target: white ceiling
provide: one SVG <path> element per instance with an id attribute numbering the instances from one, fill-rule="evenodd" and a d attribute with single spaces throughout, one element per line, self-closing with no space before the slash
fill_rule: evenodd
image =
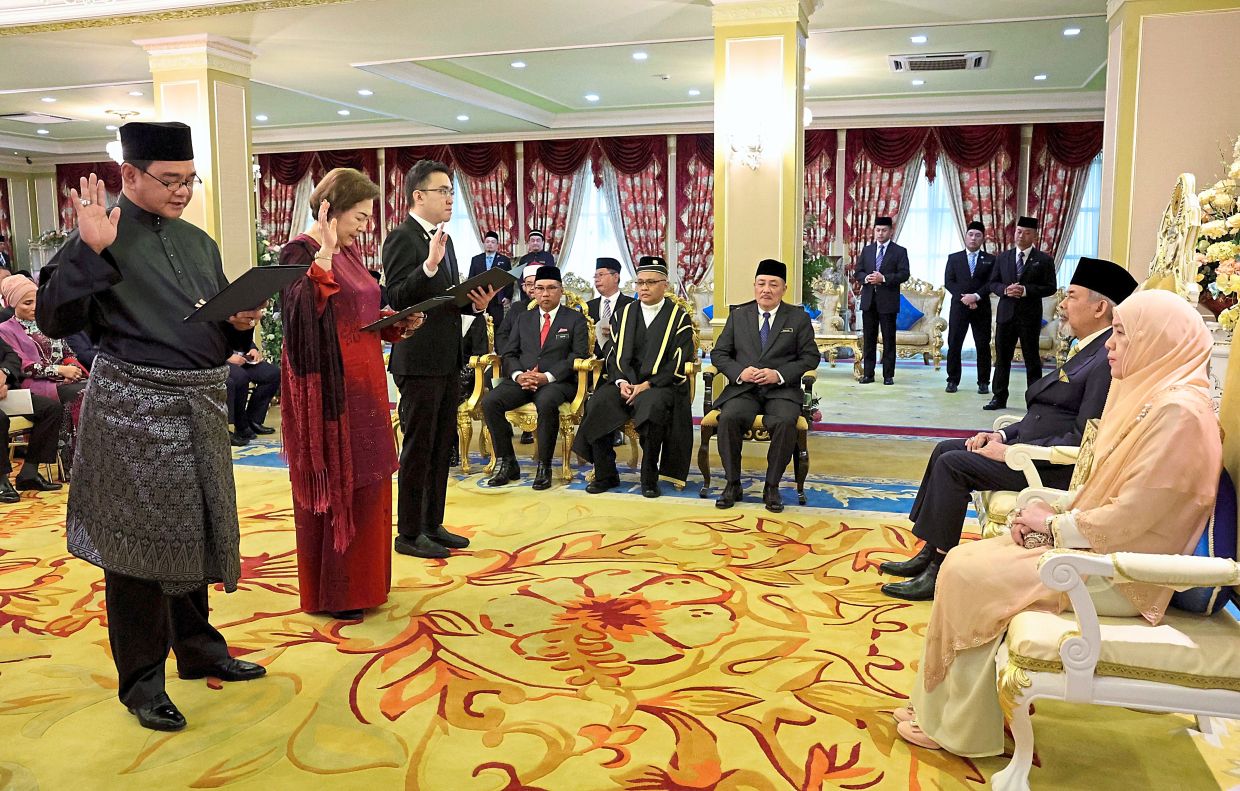
<path id="1" fill-rule="evenodd" d="M 518 3 L 489 0 L 288 0 L 275 4 L 221 0 L 174 3 L 128 0 L 83 4 L 57 0 L 0 0 L 0 106 L 0 113 L 43 112 L 67 116 L 70 123 L 38 126 L 0 119 L 0 151 L 63 159 L 95 152 L 111 137 L 109 110 L 153 116 L 147 55 L 133 40 L 205 33 L 234 39 L 254 48 L 252 107 L 269 120 L 254 122 L 256 148 L 266 149 L 422 139 L 491 139 L 569 134 L 574 130 L 709 128 L 714 75 L 710 0 L 541 0 Z M 807 56 L 807 99 L 821 125 L 938 115 L 947 109 L 978 119 L 1000 113 L 1056 113 L 1100 118 L 1106 54 L 1105 0 L 865 0 L 827 0 L 811 17 Z M 991 67 L 983 71 L 930 74 L 922 87 L 888 69 L 888 54 L 990 50 Z M 1081 29 L 1074 38 L 1062 35 L 1068 26 Z M 914 34 L 927 36 L 926 44 L 912 44 Z"/>

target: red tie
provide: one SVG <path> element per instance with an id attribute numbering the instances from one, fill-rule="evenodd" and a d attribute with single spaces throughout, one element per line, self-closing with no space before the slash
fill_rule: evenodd
<path id="1" fill-rule="evenodd" d="M 544 345 L 550 329 L 550 314 L 543 312 L 543 323 L 540 332 L 540 347 Z"/>

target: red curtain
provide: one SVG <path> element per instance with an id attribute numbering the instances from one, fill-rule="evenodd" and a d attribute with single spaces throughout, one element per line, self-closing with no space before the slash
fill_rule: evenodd
<path id="1" fill-rule="evenodd" d="M 643 255 L 664 256 L 667 221 L 667 151 L 666 136 L 651 136 L 602 138 L 598 141 L 601 152 L 616 173 L 620 225 L 631 257 L 634 263 Z"/>
<path id="2" fill-rule="evenodd" d="M 684 287 L 700 284 L 710 270 L 713 260 L 713 235 L 714 229 L 713 186 L 714 143 L 712 134 L 687 134 L 676 137 L 677 163 L 676 184 L 677 198 L 676 239 L 679 249 L 678 260 L 681 282 Z"/>
<path id="3" fill-rule="evenodd" d="M 97 162 L 57 164 L 56 168 L 57 190 L 59 197 L 61 228 L 68 231 L 76 227 L 76 214 L 71 202 L 70 190 L 80 188 L 80 179 L 88 176 L 93 173 L 103 180 L 110 200 L 120 194 L 122 185 L 120 165 L 111 160 Z M 36 229 L 36 233 L 40 231 L 49 229 Z"/>
<path id="4" fill-rule="evenodd" d="M 1075 223 L 1090 165 L 1102 151 L 1103 125 L 1100 121 L 1077 123 L 1039 124 L 1034 126 L 1030 158 L 1030 169 L 1028 210 L 1030 215 L 1039 219 L 1039 247 L 1054 258 L 1057 266 L 1061 263 Z"/>
<path id="5" fill-rule="evenodd" d="M 468 190 L 471 200 L 470 209 L 481 234 L 491 229 L 498 234 L 500 250 L 511 251 L 518 240 L 515 149 L 515 143 L 478 143 L 452 146 L 456 174 Z"/>
<path id="6" fill-rule="evenodd" d="M 385 149 L 385 175 L 383 184 L 387 227 L 391 229 L 403 222 L 408 211 L 405 201 L 404 186 L 406 173 L 417 162 L 423 159 L 435 160 L 452 167 L 451 147 L 447 145 L 420 146 L 389 147 Z"/>
<path id="7" fill-rule="evenodd" d="M 942 153 L 954 166 L 957 183 L 948 187 L 959 190 L 963 227 L 976 218 L 986 226 L 985 239 L 990 250 L 1006 249 L 1014 244 L 1014 225 L 1017 218 L 1017 200 L 1020 130 L 1018 125 L 944 127 L 934 130 Z"/>
<path id="8" fill-rule="evenodd" d="M 805 134 L 804 153 L 805 166 L 804 207 L 806 229 L 804 242 L 807 253 L 814 256 L 826 254 L 835 236 L 835 221 L 834 194 L 836 174 L 836 156 L 838 136 L 836 130 L 807 130 Z"/>
<path id="9" fill-rule="evenodd" d="M 9 197 L 10 179 L 0 178 L 0 235 L 9 242 L 8 254 L 12 257 L 16 250 L 16 243 L 11 239 L 10 208 Z"/>
<path id="10" fill-rule="evenodd" d="M 524 144 L 526 231 L 538 229 L 544 233 L 547 249 L 558 257 L 564 244 L 569 208 L 572 202 L 572 192 L 574 179 L 588 157 L 597 156 L 597 140 L 590 139 L 531 141 Z M 596 187 L 601 181 L 601 168 L 595 168 Z"/>

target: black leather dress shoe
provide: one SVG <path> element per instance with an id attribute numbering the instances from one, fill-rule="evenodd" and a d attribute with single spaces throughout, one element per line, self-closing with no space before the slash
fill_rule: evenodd
<path id="1" fill-rule="evenodd" d="M 779 513 L 785 510 L 780 492 L 778 486 L 764 486 L 763 499 L 765 509 L 773 513 Z"/>
<path id="2" fill-rule="evenodd" d="M 397 536 L 394 541 L 394 551 L 400 554 L 429 559 L 444 559 L 449 558 L 451 554 L 448 548 L 434 541 L 426 535 L 420 534 L 412 539 L 402 536 Z"/>
<path id="3" fill-rule="evenodd" d="M 549 489 L 551 486 L 551 465 L 548 463 L 539 462 L 536 467 L 536 471 L 532 486 L 534 490 L 540 491 Z"/>
<path id="4" fill-rule="evenodd" d="M 248 445 L 250 440 L 248 437 L 232 432 L 230 435 L 230 444 L 234 447 L 240 447 Z"/>
<path id="5" fill-rule="evenodd" d="M 614 447 L 623 446 L 627 440 L 622 430 L 615 432 L 612 443 Z"/>
<path id="6" fill-rule="evenodd" d="M 519 465 L 514 457 L 505 457 L 497 460 L 495 470 L 491 477 L 486 480 L 487 485 L 492 487 L 505 485 L 510 482 L 518 480 L 520 476 Z"/>
<path id="7" fill-rule="evenodd" d="M 585 488 L 586 493 L 596 494 L 608 491 L 619 486 L 620 482 L 618 477 L 597 479 L 590 482 Z"/>
<path id="8" fill-rule="evenodd" d="M 454 447 L 450 454 L 449 461 L 449 467 L 456 467 L 460 465 L 460 459 L 459 450 Z"/>
<path id="9" fill-rule="evenodd" d="M 129 707 L 128 711 L 136 716 L 141 726 L 152 730 L 163 731 L 178 731 L 186 727 L 187 722 L 183 715 L 164 693 L 147 703 L 133 707 Z"/>
<path id="10" fill-rule="evenodd" d="M 469 539 L 463 536 L 455 534 L 445 529 L 443 525 L 438 525 L 426 532 L 426 535 L 433 541 L 445 547 L 452 549 L 462 549 L 467 548 L 470 544 Z"/>
<path id="11" fill-rule="evenodd" d="M 920 574 L 930 564 L 937 552 L 933 546 L 927 543 L 922 548 L 915 556 L 903 561 L 888 561 L 880 564 L 879 569 L 880 573 L 905 577 L 913 577 Z"/>
<path id="12" fill-rule="evenodd" d="M 889 583 L 882 586 L 881 590 L 885 595 L 896 598 L 913 601 L 928 601 L 934 598 L 935 586 L 940 565 L 938 562 L 932 562 L 917 576 L 899 583 Z"/>
<path id="13" fill-rule="evenodd" d="M 0 503 L 16 503 L 20 501 L 20 494 L 13 487 L 6 476 L 0 476 Z"/>
<path id="14" fill-rule="evenodd" d="M 979 384 L 977 390 L 978 394 L 989 394 L 990 390 L 987 384 Z"/>
<path id="15" fill-rule="evenodd" d="M 355 622 L 364 620 L 364 611 L 361 609 L 350 609 L 352 610 L 329 611 L 328 613 L 334 620 L 349 621 Z"/>
<path id="16" fill-rule="evenodd" d="M 958 384 L 951 382 L 946 384 L 945 393 L 956 393 L 958 390 Z"/>
<path id="17" fill-rule="evenodd" d="M 743 501 L 743 490 L 739 482 L 735 483 L 728 483 L 723 489 L 720 496 L 716 502 L 716 507 L 722 509 L 731 508 L 737 502 Z"/>
<path id="18" fill-rule="evenodd" d="M 860 384 L 869 384 L 874 382 L 875 380 L 873 376 L 864 376 L 857 382 Z"/>
<path id="19" fill-rule="evenodd" d="M 251 430 L 257 435 L 267 436 L 275 433 L 276 429 L 264 425 L 259 423 L 251 423 Z"/>
<path id="20" fill-rule="evenodd" d="M 529 445 L 534 443 L 534 438 L 532 432 L 522 432 L 519 440 L 519 444 L 525 445 Z"/>
<path id="21" fill-rule="evenodd" d="M 883 385 L 894 385 L 894 378 L 890 377 L 885 377 L 883 381 Z"/>
<path id="22" fill-rule="evenodd" d="M 990 401 L 981 408 L 984 410 L 996 410 L 1005 409 L 1007 405 L 1006 400 L 1002 400 L 996 397 L 992 397 Z"/>
<path id="23" fill-rule="evenodd" d="M 232 682 L 247 681 L 256 679 L 266 675 L 267 671 L 264 666 L 250 662 L 233 658 L 229 658 L 201 668 L 178 669 L 179 678 L 189 680 L 207 677 L 213 677 L 223 681 Z"/>
<path id="24" fill-rule="evenodd" d="M 20 491 L 28 490 L 37 491 L 56 491 L 62 489 L 62 484 L 49 481 L 36 471 L 35 474 L 28 477 L 17 477 L 15 484 L 15 488 Z"/>
<path id="25" fill-rule="evenodd" d="M 657 481 L 652 483 L 643 483 L 641 489 L 642 496 L 646 498 L 656 498 L 662 495 Z"/>

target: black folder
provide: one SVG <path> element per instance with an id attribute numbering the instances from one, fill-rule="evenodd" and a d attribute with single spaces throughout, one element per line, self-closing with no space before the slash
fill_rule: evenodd
<path id="1" fill-rule="evenodd" d="M 492 287 L 499 291 L 515 282 L 517 278 L 507 271 L 494 266 L 489 270 L 471 278 L 449 289 L 445 293 L 451 296 L 457 306 L 463 307 L 470 304 L 469 293 L 479 287 L 485 288 Z"/>
<path id="2" fill-rule="evenodd" d="M 194 322 L 225 321 L 230 317 L 240 312 L 258 309 L 270 298 L 299 277 L 306 273 L 310 266 L 267 266 L 251 268 L 188 315 L 183 321 Z"/>
<path id="3" fill-rule="evenodd" d="M 436 296 L 362 327 L 362 331 L 379 331 L 400 321 L 407 318 L 415 313 L 426 312 L 453 301 L 453 297 L 446 294 Z"/>

